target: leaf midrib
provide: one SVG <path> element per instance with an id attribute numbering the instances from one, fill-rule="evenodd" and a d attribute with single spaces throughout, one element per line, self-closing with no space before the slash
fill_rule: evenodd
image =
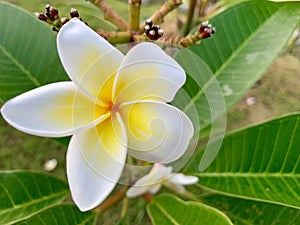
<path id="1" fill-rule="evenodd" d="M 37 87 L 41 86 L 41 84 L 30 72 L 30 71 L 25 68 L 24 67 L 19 61 L 15 58 L 14 57 L 5 47 L 6 46 L 0 45 L 0 49 L 7 57 L 8 58 L 21 70 L 19 71 L 22 71 L 31 82 Z"/>
<path id="2" fill-rule="evenodd" d="M 300 178 L 300 174 L 288 173 L 271 173 L 263 172 L 259 173 L 259 172 L 254 173 L 250 172 L 246 173 L 245 172 L 241 173 L 237 172 L 211 172 L 206 173 L 194 174 L 197 175 L 199 177 L 249 177 L 256 177 L 254 178 L 261 177 L 283 177 Z"/>
<path id="3" fill-rule="evenodd" d="M 67 194 L 70 192 L 67 190 L 48 196 L 45 196 L 41 198 L 27 202 L 22 204 L 16 205 L 13 207 L 0 211 L 0 216 L 7 213 L 11 213 L 21 208 L 24 208 L 46 201 L 59 198 L 61 197 L 62 198 Z M 27 215 L 24 217 L 22 217 L 10 222 L 9 224 L 17 222 L 23 220 L 32 216 L 42 211 L 51 207 L 58 203 L 53 203 L 51 204 L 46 206 L 32 213 Z"/>
<path id="4" fill-rule="evenodd" d="M 171 221 L 174 225 L 180 225 L 180 223 L 178 223 L 170 214 L 169 215 L 167 211 L 165 211 L 165 209 L 158 204 L 157 203 L 155 204 L 157 208 L 161 211 L 163 215 L 165 215 L 167 219 Z"/>
<path id="5" fill-rule="evenodd" d="M 213 77 L 209 78 L 208 82 L 204 84 L 203 88 L 195 95 L 193 97 L 186 107 L 182 110 L 186 113 L 189 109 L 194 103 L 202 94 L 203 92 L 212 81 L 213 80 L 218 78 L 223 70 L 227 67 L 227 65 L 233 61 L 236 56 L 237 55 L 242 51 L 244 47 L 260 29 L 261 27 L 271 19 L 280 11 L 286 7 L 288 5 L 284 5 L 280 8 L 278 8 L 278 10 L 274 12 L 274 14 L 267 19 L 262 23 L 257 28 L 252 34 L 248 36 L 242 44 L 234 51 L 233 52 L 221 66 L 216 72 L 215 72 Z"/>

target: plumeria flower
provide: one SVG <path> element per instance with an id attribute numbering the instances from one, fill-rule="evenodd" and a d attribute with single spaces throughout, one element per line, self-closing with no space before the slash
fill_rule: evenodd
<path id="1" fill-rule="evenodd" d="M 185 74 L 181 66 L 156 45 L 151 43 L 141 43 L 132 48 L 125 56 L 78 19 L 74 18 L 62 27 L 57 37 L 58 52 L 62 63 L 71 80 L 46 85 L 22 94 L 6 102 L 1 111 L 4 118 L 9 124 L 22 131 L 30 134 L 48 137 L 60 137 L 72 135 L 67 152 L 67 175 L 71 193 L 74 201 L 82 211 L 92 209 L 102 202 L 110 193 L 118 181 L 124 167 L 127 153 L 141 160 L 166 163 L 176 160 L 183 155 L 193 134 L 193 126 L 189 118 L 178 109 L 166 103 L 172 101 L 177 91 L 185 83 Z"/>
<path id="2" fill-rule="evenodd" d="M 127 197 L 133 198 L 142 195 L 146 193 L 155 194 L 158 192 L 163 185 L 180 193 L 184 193 L 185 189 L 183 185 L 189 185 L 194 184 L 198 182 L 198 177 L 192 176 L 187 176 L 181 173 L 172 173 L 172 167 L 166 167 L 159 163 L 155 163 L 150 172 L 146 175 L 141 178 L 131 187 L 130 187 L 126 193 Z"/>

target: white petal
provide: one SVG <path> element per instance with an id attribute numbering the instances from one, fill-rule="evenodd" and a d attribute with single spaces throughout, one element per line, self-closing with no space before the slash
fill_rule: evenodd
<path id="1" fill-rule="evenodd" d="M 139 196 L 147 192 L 148 192 L 151 187 L 149 184 L 151 180 L 151 176 L 148 174 L 138 180 L 132 187 L 128 189 L 126 193 L 127 197 L 132 198 Z"/>
<path id="2" fill-rule="evenodd" d="M 58 137 L 71 135 L 77 129 L 86 126 L 96 120 L 96 116 L 98 117 L 105 111 L 97 110 L 100 112 L 95 114 L 95 103 L 88 98 L 76 88 L 73 82 L 61 82 L 57 83 L 54 83 L 43 86 L 22 94 L 6 102 L 0 111 L 7 122 L 16 128 L 24 132 L 35 135 L 41 136 Z M 77 119 L 73 120 L 74 116 Z"/>
<path id="3" fill-rule="evenodd" d="M 171 102 L 179 88 L 185 83 L 186 76 L 184 71 L 176 61 L 165 53 L 161 48 L 154 44 L 150 43 L 141 43 L 131 49 L 125 57 L 121 65 L 116 78 L 113 91 L 115 102 L 122 102 L 133 101 L 138 99 L 157 100 L 165 102 Z"/>
<path id="4" fill-rule="evenodd" d="M 169 163 L 181 157 L 187 148 L 190 140 L 193 135 L 193 126 L 189 118 L 182 112 L 178 109 L 170 105 L 163 103 L 151 101 L 138 101 L 140 102 L 124 104 L 120 106 L 120 112 L 126 128 L 128 139 L 129 154 L 139 159 L 151 162 Z"/>
<path id="5" fill-rule="evenodd" d="M 162 182 L 158 182 L 160 183 L 157 183 L 153 185 L 150 186 L 149 193 L 152 193 L 150 194 L 155 195 L 161 188 L 163 183 Z"/>
<path id="6" fill-rule="evenodd" d="M 177 174 L 173 174 L 175 175 L 171 177 L 170 181 L 174 182 L 175 183 L 185 185 L 189 185 L 194 184 L 198 182 L 198 177 L 194 176 L 187 176 L 181 173 L 175 173 Z"/>
<path id="7" fill-rule="evenodd" d="M 166 167 L 163 165 L 159 163 L 155 163 L 149 174 L 152 176 L 152 183 L 163 182 L 168 179 L 172 176 L 172 167 Z"/>
<path id="8" fill-rule="evenodd" d="M 115 74 L 121 62 L 124 57 L 123 54 L 95 32 L 78 19 L 74 18 L 64 25 L 58 34 L 57 40 L 58 52 L 64 67 L 70 78 L 84 89 L 92 96 L 97 97 L 99 91 L 104 84 L 111 76 Z"/>
<path id="9" fill-rule="evenodd" d="M 182 185 L 175 183 L 171 181 L 165 181 L 163 185 L 167 187 L 168 187 L 168 188 L 180 193 L 184 193 L 185 191 L 185 189 Z"/>
<path id="10" fill-rule="evenodd" d="M 126 138 L 121 122 L 118 118 L 112 119 L 108 118 L 96 127 L 84 132 L 78 133 L 73 136 L 70 142 L 67 154 L 67 171 L 68 179 L 73 200 L 82 211 L 90 210 L 98 205 L 108 196 L 115 186 L 119 179 L 123 169 L 126 157 L 126 146 L 124 146 L 124 141 L 126 144 Z"/>

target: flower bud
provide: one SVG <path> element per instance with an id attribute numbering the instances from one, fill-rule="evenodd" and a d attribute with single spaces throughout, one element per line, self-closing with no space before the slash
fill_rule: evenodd
<path id="1" fill-rule="evenodd" d="M 77 9 L 72 8 L 70 11 L 70 14 L 71 18 L 79 18 L 79 13 Z"/>
<path id="2" fill-rule="evenodd" d="M 147 25 L 151 27 L 152 27 L 153 23 L 151 19 L 150 18 L 146 20 L 145 23 L 146 27 Z"/>
<path id="3" fill-rule="evenodd" d="M 160 27 L 159 25 L 153 25 L 153 23 L 151 19 L 147 19 L 145 22 L 145 24 L 144 31 L 147 37 L 152 40 L 156 40 L 163 36 L 164 32 Z"/>
<path id="4" fill-rule="evenodd" d="M 42 13 L 36 13 L 36 16 L 39 20 L 47 22 L 48 19 L 46 15 Z"/>
<path id="5" fill-rule="evenodd" d="M 206 22 L 201 23 L 200 27 L 198 31 L 199 32 L 202 39 L 207 38 L 208 38 L 212 37 L 215 32 L 216 32 L 216 28 L 214 27 L 212 27 L 211 23 L 210 25 L 208 21 L 204 21 Z"/>
<path id="6" fill-rule="evenodd" d="M 59 13 L 57 9 L 53 7 L 50 7 L 50 19 L 55 20 L 59 18 Z"/>

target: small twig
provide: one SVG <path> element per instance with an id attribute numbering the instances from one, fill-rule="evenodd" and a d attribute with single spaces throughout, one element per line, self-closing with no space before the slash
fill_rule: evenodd
<path id="1" fill-rule="evenodd" d="M 176 37 L 168 38 L 164 37 L 159 39 L 160 41 L 164 41 L 165 43 L 178 44 L 179 46 L 187 48 L 195 44 L 199 44 L 202 39 L 209 38 L 213 36 L 216 31 L 216 29 L 210 24 L 209 24 L 208 21 L 201 23 L 200 28 L 193 34 L 189 34 L 185 37 Z"/>
<path id="2" fill-rule="evenodd" d="M 186 25 L 184 31 L 184 35 L 187 35 L 189 33 L 193 20 L 194 13 L 196 4 L 196 0 L 190 0 L 189 4 L 189 8 L 188 13 Z"/>
<path id="3" fill-rule="evenodd" d="M 141 0 L 129 0 L 128 2 L 130 6 L 130 12 L 129 25 L 129 29 L 130 31 L 139 32 L 140 13 L 141 4 Z"/>
<path id="4" fill-rule="evenodd" d="M 128 198 L 124 198 L 123 201 L 123 203 L 121 213 L 121 219 L 124 219 L 126 217 L 128 209 L 128 205 L 129 199 Z"/>
<path id="5" fill-rule="evenodd" d="M 117 13 L 113 10 L 111 6 L 109 6 L 105 0 L 90 0 L 93 4 L 97 5 L 104 13 L 104 18 L 114 24 L 120 29 L 123 31 L 127 31 L 128 29 L 128 23 Z"/>
<path id="6" fill-rule="evenodd" d="M 98 212 L 102 212 L 109 208 L 110 207 L 117 203 L 125 197 L 126 193 L 126 192 L 128 188 L 129 187 L 125 186 L 119 190 L 116 194 L 104 201 L 101 205 L 97 207 L 94 211 Z"/>
<path id="7" fill-rule="evenodd" d="M 127 31 L 116 32 L 110 31 L 106 31 L 99 29 L 96 32 L 105 39 L 112 44 L 120 44 L 127 43 L 131 42 L 133 38 L 131 33 Z"/>
<path id="8" fill-rule="evenodd" d="M 163 23 L 164 19 L 165 16 L 172 11 L 177 8 L 183 3 L 182 0 L 167 0 L 161 7 L 161 8 L 156 11 L 150 18 L 153 23 L 155 24 L 159 24 Z M 144 23 L 140 26 L 140 30 L 144 30 L 145 25 Z"/>
<path id="9" fill-rule="evenodd" d="M 152 195 L 147 192 L 148 193 L 143 194 L 142 196 L 149 204 L 152 200 Z"/>

